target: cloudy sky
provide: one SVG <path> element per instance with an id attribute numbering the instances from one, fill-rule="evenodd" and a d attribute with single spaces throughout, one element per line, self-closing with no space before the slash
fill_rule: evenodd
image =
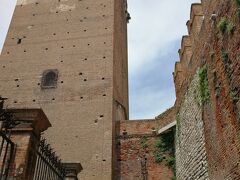
<path id="1" fill-rule="evenodd" d="M 174 68 L 175 61 L 179 60 L 177 51 L 179 50 L 182 35 L 187 34 L 186 21 L 189 19 L 191 3 L 198 2 L 201 0 L 128 0 L 129 10 L 132 18 L 128 26 L 129 50 L 129 82 L 130 104 L 130 119 L 136 119 L 153 118 L 173 105 L 175 100 L 175 93 L 172 75 Z M 0 0 L 0 50 L 2 46 L 12 14 L 16 0 Z"/>

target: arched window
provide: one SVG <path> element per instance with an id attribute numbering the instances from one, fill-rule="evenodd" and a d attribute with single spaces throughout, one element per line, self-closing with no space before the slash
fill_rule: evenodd
<path id="1" fill-rule="evenodd" d="M 50 70 L 48 70 L 44 71 L 42 77 L 41 86 L 43 89 L 52 88 L 56 88 L 57 86 L 58 74 L 58 70 L 54 69 Z"/>

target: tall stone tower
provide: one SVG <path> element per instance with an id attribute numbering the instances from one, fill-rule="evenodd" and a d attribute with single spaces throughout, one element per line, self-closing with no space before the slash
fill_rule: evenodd
<path id="1" fill-rule="evenodd" d="M 0 95 L 8 98 L 8 108 L 28 108 L 41 107 L 49 119 L 52 125 L 46 135 L 52 145 L 65 161 L 80 161 L 84 168 L 79 178 L 86 180 L 108 180 L 113 179 L 113 173 L 115 138 L 115 121 L 128 119 L 128 91 L 127 50 L 127 37 L 126 0 L 18 0 L 17 4 L 0 60 Z"/>

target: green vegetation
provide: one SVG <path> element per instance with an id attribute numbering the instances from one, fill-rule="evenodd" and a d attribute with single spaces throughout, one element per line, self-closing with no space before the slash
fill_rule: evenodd
<path id="1" fill-rule="evenodd" d="M 162 136 L 159 136 L 154 145 L 154 149 L 153 154 L 155 162 L 158 163 L 165 162 L 165 165 L 172 169 L 174 173 L 174 175 L 173 180 L 175 177 L 176 170 L 175 165 L 175 130 L 174 128 L 169 131 L 163 134 L 160 135 Z"/>
<path id="2" fill-rule="evenodd" d="M 141 138 L 140 141 L 141 146 L 144 150 L 148 147 L 147 140 L 148 142 L 147 136 L 146 138 L 145 136 Z"/>
<path id="3" fill-rule="evenodd" d="M 240 7 L 240 0 L 235 0 L 238 7 Z"/>
<path id="4" fill-rule="evenodd" d="M 179 138 L 180 134 L 181 127 L 180 120 L 180 116 L 179 111 L 176 116 L 176 133 L 177 137 L 175 138 Z"/>
<path id="5" fill-rule="evenodd" d="M 237 11 L 237 15 L 240 19 L 240 0 L 235 0 L 238 7 Z"/>
<path id="6" fill-rule="evenodd" d="M 227 25 L 227 30 L 228 34 L 232 35 L 234 33 L 235 29 L 235 25 L 231 22 L 230 21 Z"/>
<path id="7" fill-rule="evenodd" d="M 217 26 L 221 33 L 224 34 L 226 31 L 226 29 L 229 35 L 233 35 L 233 34 L 235 30 L 235 25 L 231 22 L 225 17 L 222 17 L 219 22 Z"/>
<path id="8" fill-rule="evenodd" d="M 236 91 L 231 91 L 230 94 L 231 101 L 234 103 L 237 103 L 239 101 L 238 92 Z"/>
<path id="9" fill-rule="evenodd" d="M 220 30 L 222 34 L 224 34 L 227 28 L 228 22 L 226 18 L 227 17 L 222 17 L 219 22 L 217 26 L 219 30 Z"/>
<path id="10" fill-rule="evenodd" d="M 232 63 L 229 57 L 229 54 L 222 48 L 221 52 L 222 60 L 224 64 L 225 71 L 227 75 L 228 80 L 231 81 L 231 74 L 232 76 L 231 69 Z"/>
<path id="11" fill-rule="evenodd" d="M 201 68 L 198 73 L 200 79 L 199 86 L 199 99 L 198 97 L 199 103 L 201 106 L 205 104 L 206 103 L 210 102 L 210 93 L 208 79 L 207 70 L 206 66 L 205 66 Z"/>

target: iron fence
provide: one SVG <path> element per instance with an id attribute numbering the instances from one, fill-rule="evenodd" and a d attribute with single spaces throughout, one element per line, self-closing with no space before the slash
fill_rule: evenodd
<path id="1" fill-rule="evenodd" d="M 11 176 L 13 168 L 11 168 L 13 165 L 13 161 L 15 148 L 15 144 L 12 142 L 10 138 L 11 134 L 11 128 L 12 128 L 17 124 L 15 124 L 13 115 L 5 110 L 3 107 L 5 98 L 2 98 L 0 95 L 0 179 L 2 180 L 6 180 Z"/>
<path id="2" fill-rule="evenodd" d="M 14 144 L 10 139 L 4 132 L 0 131 L 0 137 L 1 141 L 0 148 L 0 179 L 3 180 L 7 180 L 11 175 L 12 165 L 14 153 Z"/>
<path id="3" fill-rule="evenodd" d="M 48 143 L 47 144 L 45 139 L 42 139 L 39 144 L 39 146 L 37 150 L 36 151 L 37 157 L 34 174 L 33 180 L 64 180 L 65 174 L 65 170 L 61 161 L 56 155 L 53 151 L 49 144 Z"/>

